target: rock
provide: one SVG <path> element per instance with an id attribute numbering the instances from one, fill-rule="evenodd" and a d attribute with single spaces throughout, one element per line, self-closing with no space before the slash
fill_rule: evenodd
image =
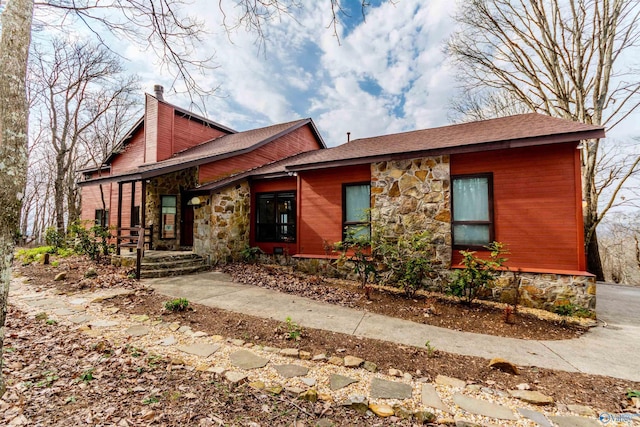
<path id="1" fill-rule="evenodd" d="M 185 365 L 186 363 L 183 359 L 175 357 L 170 359 L 170 364 L 175 365 Z"/>
<path id="2" fill-rule="evenodd" d="M 413 380 L 413 376 L 409 373 L 405 372 L 404 374 L 403 372 L 402 378 L 406 381 L 411 381 Z"/>
<path id="3" fill-rule="evenodd" d="M 230 363 L 239 368 L 247 370 L 261 368 L 267 365 L 269 361 L 268 359 L 260 357 L 252 352 L 245 350 L 239 350 L 229 355 Z"/>
<path id="4" fill-rule="evenodd" d="M 402 406 L 395 406 L 394 409 L 394 413 L 396 417 L 403 419 L 408 419 L 406 420 L 413 418 L 413 411 L 410 410 Z"/>
<path id="5" fill-rule="evenodd" d="M 523 383 L 516 385 L 516 387 L 519 390 L 530 390 L 530 385 L 526 383 Z"/>
<path id="6" fill-rule="evenodd" d="M 578 416 L 549 416 L 550 420 L 558 427 L 602 427 L 602 424 L 594 419 L 586 418 Z"/>
<path id="7" fill-rule="evenodd" d="M 454 403 L 469 413 L 506 420 L 517 420 L 517 418 L 511 410 L 504 406 L 473 398 L 457 393 L 453 397 Z"/>
<path id="8" fill-rule="evenodd" d="M 293 357 L 297 358 L 299 355 L 299 350 L 294 348 L 286 348 L 279 351 L 279 353 L 280 355 L 288 357 Z"/>
<path id="9" fill-rule="evenodd" d="M 66 280 L 67 273 L 65 272 L 60 272 L 54 277 L 54 281 L 61 281 Z"/>
<path id="10" fill-rule="evenodd" d="M 542 427 L 553 427 L 551 423 L 548 420 L 545 415 L 539 412 L 524 408 L 518 408 L 518 412 L 524 417 L 533 421 Z"/>
<path id="11" fill-rule="evenodd" d="M 442 375 L 437 375 L 435 382 L 437 384 L 462 389 L 466 387 L 466 382 L 462 380 L 455 378 Z"/>
<path id="12" fill-rule="evenodd" d="M 315 421 L 315 427 L 333 427 L 334 425 L 334 423 L 332 421 L 325 418 L 322 418 Z"/>
<path id="13" fill-rule="evenodd" d="M 436 418 L 434 414 L 428 411 L 415 411 L 413 415 L 415 420 L 423 424 L 429 423 L 433 423 L 434 422 Z"/>
<path id="14" fill-rule="evenodd" d="M 200 331 L 196 331 L 198 332 L 194 332 L 193 335 L 194 338 L 199 338 L 204 337 L 208 335 L 206 332 Z"/>
<path id="15" fill-rule="evenodd" d="M 298 397 L 299 399 L 311 402 L 316 402 L 318 399 L 318 394 L 316 390 L 314 389 L 310 389 L 306 391 L 301 393 Z"/>
<path id="16" fill-rule="evenodd" d="M 252 388 L 253 388 L 257 390 L 261 390 L 265 389 L 266 386 L 264 382 L 260 381 L 254 381 L 247 384 Z"/>
<path id="17" fill-rule="evenodd" d="M 227 380 L 228 381 L 235 385 L 240 383 L 246 380 L 247 379 L 247 375 L 241 372 L 227 371 L 224 375 Z"/>
<path id="18" fill-rule="evenodd" d="M 339 366 L 343 366 L 344 365 L 344 361 L 343 358 L 335 356 L 333 356 L 328 359 L 328 363 L 331 364 Z"/>
<path id="19" fill-rule="evenodd" d="M 327 359 L 327 357 L 325 353 L 321 353 L 321 354 L 314 355 L 312 358 L 313 361 L 326 361 Z"/>
<path id="20" fill-rule="evenodd" d="M 89 322 L 90 327 L 99 328 L 105 327 L 104 328 L 112 327 L 118 325 L 118 322 L 114 321 L 104 320 L 96 320 Z"/>
<path id="21" fill-rule="evenodd" d="M 85 271 L 84 276 L 86 278 L 94 278 L 98 276 L 98 274 L 94 267 L 90 267 Z"/>
<path id="22" fill-rule="evenodd" d="M 158 344 L 162 346 L 168 346 L 173 345 L 177 342 L 176 338 L 172 335 L 170 336 L 165 338 L 159 341 Z"/>
<path id="23" fill-rule="evenodd" d="M 364 360 L 362 368 L 366 370 L 373 373 L 377 372 L 378 368 L 377 364 L 374 363 L 369 361 L 365 361 Z"/>
<path id="24" fill-rule="evenodd" d="M 304 392 L 305 390 L 299 387 L 291 386 L 286 386 L 285 389 L 288 393 L 292 394 L 297 396 Z"/>
<path id="25" fill-rule="evenodd" d="M 93 319 L 91 317 L 87 315 L 81 314 L 82 315 L 73 316 L 68 319 L 73 323 L 77 324 L 89 322 L 89 321 Z"/>
<path id="26" fill-rule="evenodd" d="M 330 379 L 330 389 L 333 391 L 343 388 L 351 384 L 359 382 L 355 379 L 344 376 L 336 374 L 331 374 Z"/>
<path id="27" fill-rule="evenodd" d="M 220 349 L 220 344 L 215 344 L 198 343 L 190 345 L 182 345 L 177 347 L 178 350 L 186 353 L 196 355 L 202 357 L 208 357 L 210 356 Z"/>
<path id="28" fill-rule="evenodd" d="M 585 417 L 597 417 L 597 412 L 588 406 L 571 404 L 566 406 L 569 411 Z"/>
<path id="29" fill-rule="evenodd" d="M 378 404 L 370 403 L 369 405 L 369 409 L 375 414 L 380 417 L 389 417 L 394 415 L 395 413 L 392 407 L 388 405 L 384 404 Z"/>
<path id="30" fill-rule="evenodd" d="M 437 392 L 435 388 L 432 384 L 422 384 L 421 397 L 421 401 L 422 405 L 428 407 L 440 410 L 444 412 L 450 413 L 450 409 L 443 403 Z"/>
<path id="31" fill-rule="evenodd" d="M 145 322 L 149 320 L 149 316 L 145 314 L 141 315 L 133 315 L 131 316 L 131 320 L 137 322 Z"/>
<path id="32" fill-rule="evenodd" d="M 125 331 L 125 335 L 126 334 L 133 337 L 140 337 L 149 334 L 150 330 L 146 326 L 140 325 L 135 325 L 130 327 Z"/>
<path id="33" fill-rule="evenodd" d="M 470 384 L 466 386 L 466 389 L 470 391 L 476 392 L 482 390 L 483 388 L 481 385 L 477 384 Z"/>
<path id="34" fill-rule="evenodd" d="M 310 387 L 312 387 L 316 385 L 317 384 L 317 380 L 315 378 L 303 377 L 304 378 L 300 378 L 300 381 L 304 383 L 306 385 Z"/>
<path id="35" fill-rule="evenodd" d="M 180 328 L 180 324 L 176 322 L 175 322 L 168 325 L 168 329 L 172 331 L 172 332 L 176 332 Z"/>
<path id="36" fill-rule="evenodd" d="M 356 368 L 360 366 L 364 361 L 363 359 L 353 356 L 345 356 L 344 359 L 344 366 L 347 367 Z"/>
<path id="37" fill-rule="evenodd" d="M 369 409 L 369 404 L 368 400 L 365 396 L 359 395 L 350 396 L 350 397 L 341 403 L 342 406 L 346 406 L 351 408 L 362 414 L 366 413 Z"/>
<path id="38" fill-rule="evenodd" d="M 458 427 L 483 427 L 482 425 L 472 421 L 460 419 L 456 420 L 455 421 L 455 426 Z"/>
<path id="39" fill-rule="evenodd" d="M 511 396 L 519 399 L 523 401 L 537 405 L 548 405 L 554 403 L 554 399 L 538 391 L 524 390 L 510 390 L 509 393 Z"/>
<path id="40" fill-rule="evenodd" d="M 193 333 L 192 328 L 189 326 L 181 326 L 178 328 L 178 332 L 183 333 L 188 335 L 192 335 Z"/>
<path id="41" fill-rule="evenodd" d="M 215 374 L 216 375 L 223 375 L 226 371 L 227 370 L 223 367 L 219 366 L 213 366 L 215 367 L 210 367 L 207 371 Z"/>
<path id="42" fill-rule="evenodd" d="M 412 389 L 411 385 L 403 383 L 384 380 L 377 378 L 373 378 L 372 383 L 371 381 L 370 396 L 373 398 L 403 399 L 408 399 L 412 397 Z"/>
<path id="43" fill-rule="evenodd" d="M 281 376 L 285 378 L 290 378 L 303 376 L 307 375 L 309 369 L 303 366 L 292 364 L 287 364 L 283 365 L 277 365 L 273 367 L 278 373 Z"/>
<path id="44" fill-rule="evenodd" d="M 328 402 L 332 402 L 333 400 L 331 395 L 332 394 L 319 392 L 318 394 L 318 398 L 323 401 Z"/>
<path id="45" fill-rule="evenodd" d="M 311 360 L 311 353 L 307 351 L 301 351 L 303 350 L 299 351 L 299 358 L 303 360 Z"/>
<path id="46" fill-rule="evenodd" d="M 245 341 L 241 339 L 232 339 L 228 341 L 233 345 L 241 347 L 245 344 Z"/>
<path id="47" fill-rule="evenodd" d="M 402 376 L 402 371 L 401 371 L 397 369 L 391 368 L 388 370 L 388 374 L 389 376 L 400 377 Z"/>
<path id="48" fill-rule="evenodd" d="M 493 358 L 489 363 L 489 368 L 497 369 L 510 374 L 518 375 L 519 371 L 517 367 L 512 363 L 504 359 L 500 358 Z"/>
<path id="49" fill-rule="evenodd" d="M 276 386 L 273 386 L 265 388 L 265 392 L 266 391 L 272 394 L 277 395 L 281 394 L 283 390 L 283 387 L 279 385 L 274 385 Z"/>

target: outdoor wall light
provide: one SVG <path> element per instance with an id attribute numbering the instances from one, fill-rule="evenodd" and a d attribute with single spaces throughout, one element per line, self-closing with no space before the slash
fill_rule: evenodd
<path id="1" fill-rule="evenodd" d="M 187 204 L 190 205 L 195 206 L 197 207 L 201 205 L 202 203 L 201 199 L 197 196 L 191 198 Z"/>

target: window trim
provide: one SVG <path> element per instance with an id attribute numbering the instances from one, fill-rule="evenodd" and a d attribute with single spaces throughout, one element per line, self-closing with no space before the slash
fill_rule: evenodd
<path id="1" fill-rule="evenodd" d="M 292 244 L 297 242 L 297 227 L 298 223 L 297 212 L 297 192 L 294 190 L 289 190 L 287 191 L 269 191 L 257 193 L 255 195 L 255 214 L 254 218 L 255 234 L 255 241 L 262 243 L 279 243 Z M 259 205 L 258 203 L 259 197 L 266 195 L 273 195 L 275 205 L 274 214 L 275 216 L 273 224 L 275 226 L 276 238 L 272 240 L 261 239 L 259 235 L 259 229 L 260 225 L 258 222 L 259 217 L 258 213 Z M 291 215 L 292 221 L 285 223 L 278 222 L 278 214 L 277 209 L 279 196 L 284 194 L 289 195 L 293 195 L 292 211 Z M 292 239 L 282 239 L 280 235 L 280 227 L 284 225 L 292 226 L 294 231 Z M 269 223 L 261 223 L 264 224 L 271 224 Z"/>
<path id="2" fill-rule="evenodd" d="M 178 196 L 176 195 L 166 194 L 168 195 L 160 195 L 160 204 L 159 211 L 160 216 L 159 239 L 162 240 L 174 240 L 178 238 L 177 228 L 178 224 Z M 176 211 L 175 216 L 174 228 L 173 233 L 173 237 L 163 237 L 164 224 L 163 217 L 163 211 L 162 213 L 163 206 L 163 202 L 164 198 L 168 198 L 170 197 L 174 198 L 176 203 L 175 208 Z"/>
<path id="3" fill-rule="evenodd" d="M 371 181 L 363 181 L 361 182 L 357 182 L 343 183 L 342 186 L 342 240 L 346 239 L 347 235 L 347 227 L 352 226 L 356 226 L 360 225 L 364 226 L 369 225 L 369 235 L 371 235 L 371 221 L 370 216 L 367 221 L 347 221 L 347 187 L 367 185 L 369 188 L 369 211 L 371 208 Z"/>
<path id="4" fill-rule="evenodd" d="M 486 172 L 484 173 L 465 174 L 453 175 L 451 177 L 451 230 L 452 248 L 459 250 L 486 250 L 486 245 L 471 245 L 457 244 L 455 241 L 455 234 L 454 229 L 456 225 L 489 225 L 489 241 L 487 245 L 495 240 L 494 198 L 493 187 L 493 172 Z M 474 178 L 487 178 L 488 184 L 488 209 L 489 221 L 455 221 L 454 186 L 454 181 L 457 179 L 471 179 Z"/>

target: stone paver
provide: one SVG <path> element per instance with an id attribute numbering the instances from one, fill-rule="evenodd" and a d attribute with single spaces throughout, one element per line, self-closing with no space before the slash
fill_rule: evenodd
<path id="1" fill-rule="evenodd" d="M 147 335 L 150 333 L 150 329 L 148 327 L 141 325 L 135 325 L 130 327 L 125 330 L 125 334 L 126 334 L 133 337 L 139 337 Z"/>
<path id="2" fill-rule="evenodd" d="M 358 382 L 358 380 L 348 377 L 336 374 L 331 374 L 330 379 L 330 389 L 334 391 L 345 387 L 351 384 Z"/>
<path id="3" fill-rule="evenodd" d="M 466 385 L 466 382 L 462 380 L 455 378 L 442 375 L 437 375 L 435 382 L 436 384 L 443 385 L 451 387 L 463 389 Z"/>
<path id="4" fill-rule="evenodd" d="M 353 356 L 345 356 L 344 359 L 344 366 L 347 367 L 353 367 L 351 368 L 359 367 L 364 361 L 363 359 Z"/>
<path id="5" fill-rule="evenodd" d="M 250 351 L 246 350 L 240 350 L 233 353 L 229 356 L 231 363 L 235 366 L 242 369 L 248 370 L 260 368 L 266 366 L 269 361 L 268 359 L 260 357 L 254 353 Z"/>
<path id="6" fill-rule="evenodd" d="M 92 320 L 92 317 L 88 315 L 82 314 L 80 315 L 74 316 L 69 318 L 69 319 L 72 323 L 79 324 L 88 322 Z"/>
<path id="7" fill-rule="evenodd" d="M 177 349 L 183 352 L 203 357 L 209 357 L 210 356 L 220 349 L 220 344 L 215 344 L 197 343 L 195 344 L 178 346 Z"/>
<path id="8" fill-rule="evenodd" d="M 119 325 L 117 321 L 105 320 L 100 319 L 98 320 L 94 320 L 88 323 L 91 327 L 102 328 L 106 328 L 115 326 Z"/>
<path id="9" fill-rule="evenodd" d="M 374 378 L 371 383 L 370 393 L 371 397 L 376 398 L 399 399 L 408 399 L 412 397 L 412 389 L 411 385 L 403 383 Z"/>
<path id="10" fill-rule="evenodd" d="M 159 344 L 163 346 L 169 346 L 173 345 L 177 343 L 175 336 L 171 335 L 159 341 Z"/>
<path id="11" fill-rule="evenodd" d="M 557 425 L 557 427 L 602 427 L 601 423 L 594 419 L 577 416 L 550 416 L 551 421 Z"/>
<path id="12" fill-rule="evenodd" d="M 509 393 L 511 396 L 519 399 L 523 401 L 537 405 L 548 405 L 554 403 L 553 398 L 542 393 L 538 391 L 522 390 L 510 390 Z"/>
<path id="13" fill-rule="evenodd" d="M 525 408 L 518 408 L 518 412 L 524 417 L 533 421 L 542 427 L 553 427 L 545 415 L 539 412 L 535 411 Z"/>
<path id="14" fill-rule="evenodd" d="M 73 315 L 78 313 L 79 312 L 75 310 L 71 310 L 67 308 L 60 308 L 53 311 L 54 314 L 60 316 L 68 316 Z"/>
<path id="15" fill-rule="evenodd" d="M 504 406 L 478 399 L 470 397 L 458 393 L 453 396 L 454 403 L 469 413 L 505 420 L 517 420 L 517 419 L 512 410 Z"/>
<path id="16" fill-rule="evenodd" d="M 432 408 L 441 410 L 445 412 L 450 412 L 450 410 L 442 401 L 437 392 L 435 388 L 432 384 L 424 383 L 426 384 L 422 384 L 421 393 L 421 401 L 423 405 Z"/>
<path id="17" fill-rule="evenodd" d="M 283 365 L 275 365 L 274 368 L 278 373 L 281 376 L 285 378 L 302 377 L 308 375 L 309 369 L 303 366 L 292 364 L 285 364 Z"/>
<path id="18" fill-rule="evenodd" d="M 246 380 L 248 376 L 244 373 L 231 371 L 228 371 L 224 373 L 224 375 L 227 380 L 233 384 L 237 384 Z"/>

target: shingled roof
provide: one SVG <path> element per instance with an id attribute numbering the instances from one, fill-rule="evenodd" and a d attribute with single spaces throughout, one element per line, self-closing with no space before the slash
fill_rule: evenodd
<path id="1" fill-rule="evenodd" d="M 290 171 L 368 163 L 389 158 L 409 158 L 424 154 L 436 155 L 468 152 L 575 141 L 604 137 L 604 128 L 534 113 L 506 117 L 434 128 L 360 139 L 333 148 L 313 152 L 287 166 Z"/>
<path id="2" fill-rule="evenodd" d="M 175 154 L 173 157 L 159 162 L 142 165 L 135 168 L 112 175 L 80 182 L 86 184 L 107 181 L 129 181 L 149 178 L 215 161 L 249 152 L 305 125 L 311 124 L 320 142 L 324 144 L 311 119 L 307 118 L 294 121 L 227 135 L 221 136 Z"/>

